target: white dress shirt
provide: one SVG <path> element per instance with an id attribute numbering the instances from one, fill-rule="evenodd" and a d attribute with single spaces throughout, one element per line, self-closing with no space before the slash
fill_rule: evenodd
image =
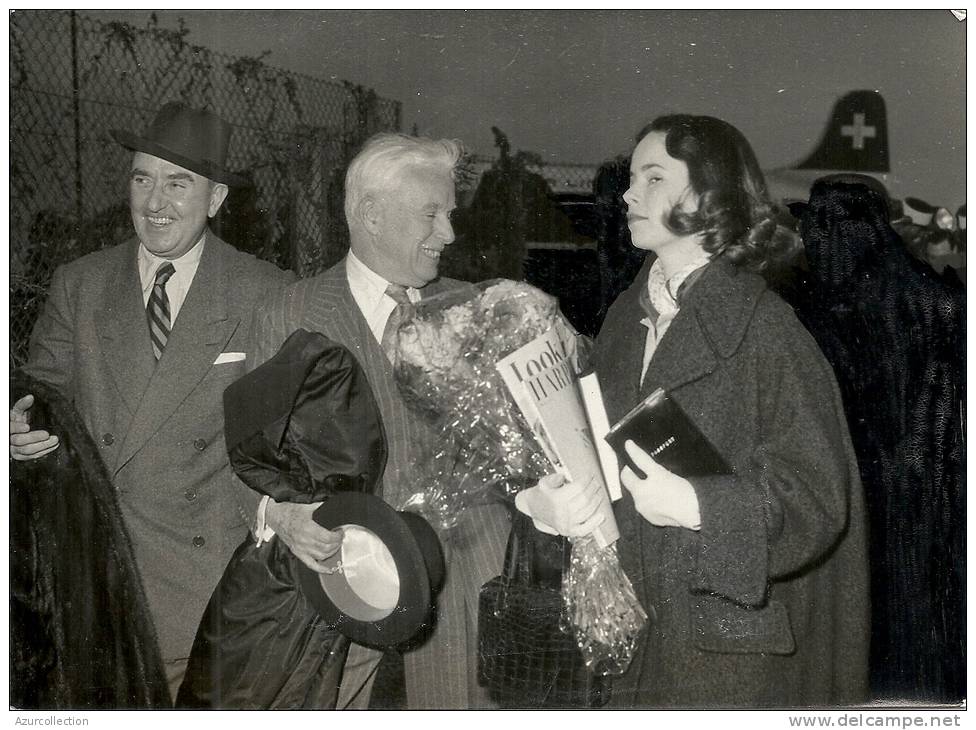
<path id="1" fill-rule="evenodd" d="M 356 302 L 377 342 L 382 342 L 382 337 L 388 319 L 398 303 L 385 293 L 390 282 L 369 268 L 350 250 L 346 258 L 346 271 L 349 284 L 353 297 Z M 414 303 L 420 302 L 421 297 L 419 290 L 408 286 L 406 292 L 409 300 Z"/>
<path id="2" fill-rule="evenodd" d="M 147 306 L 155 281 L 156 272 L 160 266 L 168 261 L 174 265 L 174 273 L 165 284 L 165 289 L 169 303 L 170 317 L 170 328 L 174 324 L 191 285 L 200 261 L 205 244 L 206 233 L 204 232 L 197 243 L 188 251 L 179 258 L 170 260 L 152 254 L 141 242 L 138 251 L 137 260 L 143 295 L 144 305 Z"/>

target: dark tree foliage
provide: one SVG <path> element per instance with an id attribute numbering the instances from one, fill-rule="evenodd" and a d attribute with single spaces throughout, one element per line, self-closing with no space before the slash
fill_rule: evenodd
<path id="1" fill-rule="evenodd" d="M 493 128 L 500 156 L 493 166 L 482 174 L 470 205 L 456 212 L 453 220 L 457 241 L 448 249 L 440 269 L 442 275 L 472 281 L 481 281 L 498 277 L 526 281 L 557 298 L 563 312 L 578 331 L 595 336 L 600 305 L 599 275 L 593 251 L 584 246 L 593 236 L 588 200 L 576 200 L 587 196 L 555 196 L 543 176 L 528 168 L 542 166 L 538 155 L 522 151 L 511 154 L 507 137 L 498 128 Z M 546 250 L 532 244 L 554 243 L 565 246 L 565 250 Z M 567 213 L 571 211 L 582 211 L 575 220 Z"/>
<path id="2" fill-rule="evenodd" d="M 531 154 L 520 152 L 514 156 L 510 156 L 508 139 L 498 128 L 493 128 L 500 154 L 495 164 L 482 175 L 471 204 L 454 217 L 458 244 L 449 251 L 443 274 L 474 281 L 497 277 L 519 280 L 523 279 L 524 245 L 535 217 L 550 206 L 548 185 L 542 176 L 527 169 L 527 163 L 535 159 Z"/>
<path id="3" fill-rule="evenodd" d="M 629 157 L 619 157 L 602 163 L 593 182 L 598 235 L 598 254 L 600 277 L 601 300 L 598 318 L 601 323 L 609 307 L 621 292 L 631 284 L 644 261 L 646 252 L 632 245 L 626 218 L 627 208 L 622 198 L 629 186 Z"/>
<path id="4" fill-rule="evenodd" d="M 217 236 L 241 250 L 274 263 L 283 268 L 291 268 L 286 251 L 275 245 L 275 236 L 269 211 L 258 206 L 258 190 L 254 186 L 230 187 L 227 198 L 210 223 L 211 228 Z"/>

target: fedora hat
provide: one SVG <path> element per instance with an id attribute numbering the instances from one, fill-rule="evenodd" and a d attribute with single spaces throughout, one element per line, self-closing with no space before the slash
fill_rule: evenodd
<path id="1" fill-rule="evenodd" d="M 403 644 L 431 625 L 435 598 L 444 580 L 444 561 L 438 536 L 428 522 L 417 514 L 397 511 L 375 495 L 349 492 L 330 497 L 313 515 L 313 519 L 325 529 L 342 532 L 343 538 L 339 551 L 322 563 L 328 572 L 323 575 L 299 563 L 299 580 L 306 597 L 330 627 L 339 631 L 356 643 L 378 648 L 391 648 Z"/>
<path id="2" fill-rule="evenodd" d="M 437 534 L 425 519 L 416 514 L 397 511 L 370 492 L 380 487 L 387 454 L 381 415 L 364 371 L 348 349 L 320 334 L 299 329 L 290 335 L 272 358 L 231 384 L 224 392 L 225 439 L 230 461 L 237 476 L 249 487 L 280 502 L 323 503 L 313 514 L 313 519 L 327 529 L 344 533 L 340 551 L 322 563 L 331 573 L 320 575 L 289 554 L 297 566 L 298 586 L 328 625 L 361 644 L 387 648 L 403 644 L 430 624 L 435 595 L 444 581 L 444 562 Z"/>
<path id="3" fill-rule="evenodd" d="M 192 108 L 180 102 L 169 102 L 160 109 L 142 136 L 123 130 L 111 130 L 112 137 L 127 149 L 152 155 L 180 166 L 216 182 L 234 186 L 244 186 L 250 184 L 246 179 L 227 170 L 225 166 L 232 129 L 231 125 L 210 110 Z"/>

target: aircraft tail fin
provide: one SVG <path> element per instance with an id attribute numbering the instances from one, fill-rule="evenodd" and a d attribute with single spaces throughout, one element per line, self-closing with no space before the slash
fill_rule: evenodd
<path id="1" fill-rule="evenodd" d="M 868 90 L 860 90 L 847 93 L 835 103 L 827 128 L 816 150 L 802 162 L 794 166 L 794 169 L 843 170 L 863 172 L 886 173 L 890 171 L 887 121 L 885 102 L 880 93 Z"/>

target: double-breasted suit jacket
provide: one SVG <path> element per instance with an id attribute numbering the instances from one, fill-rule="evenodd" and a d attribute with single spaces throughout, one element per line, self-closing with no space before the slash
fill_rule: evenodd
<path id="1" fill-rule="evenodd" d="M 700 505 L 701 531 L 653 525 L 637 513 L 628 493 L 617 505 L 620 559 L 650 617 L 640 649 L 627 674 L 614 682 L 612 703 L 627 706 L 795 706 L 857 703 L 867 699 L 867 654 L 869 638 L 868 577 L 864 499 L 838 388 L 827 362 L 787 305 L 767 288 L 761 278 L 719 259 L 711 263 L 679 299 L 680 310 L 656 348 L 642 383 L 641 368 L 646 332 L 639 297 L 647 282 L 649 263 L 612 307 L 596 342 L 597 367 L 611 424 L 657 388 L 665 388 L 734 469 L 734 474 L 691 478 Z"/>
<path id="2" fill-rule="evenodd" d="M 381 412 L 389 454 L 383 481 L 383 499 L 398 508 L 418 485 L 414 480 L 435 435 L 403 402 L 393 378 L 393 368 L 373 334 L 354 299 L 348 282 L 345 260 L 318 276 L 298 282 L 277 294 L 256 312 L 254 327 L 254 363 L 248 362 L 249 369 L 269 359 L 292 332 L 299 328 L 319 332 L 348 348 L 364 369 Z M 465 708 L 489 705 L 486 692 L 476 684 L 477 599 L 480 586 L 501 571 L 510 523 L 507 508 L 497 503 L 469 509 L 458 527 L 443 539 L 447 576 L 439 598 L 437 628 L 422 646 L 404 655 L 408 707 L 412 709 L 433 708 Z M 451 279 L 438 279 L 421 289 L 423 298 L 461 285 Z"/>
<path id="3" fill-rule="evenodd" d="M 32 332 L 28 373 L 53 384 L 71 400 L 96 444 L 113 480 L 147 597 L 165 663 L 187 659 L 202 612 L 232 553 L 244 537 L 257 497 L 232 476 L 224 441 L 222 393 L 225 387 L 244 373 L 254 303 L 293 279 L 292 275 L 237 250 L 208 232 L 198 268 L 158 364 L 153 356 L 137 263 L 138 240 L 92 253 L 59 268 L 54 274 L 45 307 Z"/>

